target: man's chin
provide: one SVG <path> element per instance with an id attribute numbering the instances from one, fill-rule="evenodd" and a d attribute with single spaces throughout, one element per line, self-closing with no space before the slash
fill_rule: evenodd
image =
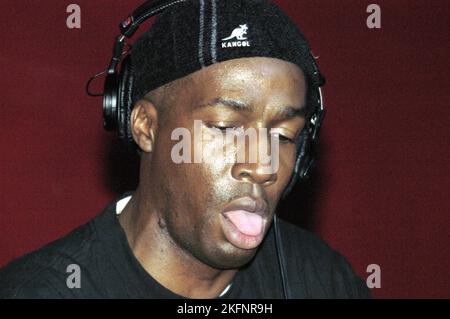
<path id="1" fill-rule="evenodd" d="M 253 249 L 245 250 L 247 249 L 241 249 L 234 246 L 227 242 L 226 247 L 220 247 L 222 248 L 207 260 L 204 260 L 208 265 L 214 268 L 224 270 L 238 269 L 243 267 L 247 264 L 253 259 L 256 254 L 258 247 Z"/>

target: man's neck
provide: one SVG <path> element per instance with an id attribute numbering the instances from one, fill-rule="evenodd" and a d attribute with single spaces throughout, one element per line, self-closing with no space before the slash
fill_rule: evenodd
<path id="1" fill-rule="evenodd" d="M 160 220 L 160 214 L 142 200 L 138 189 L 132 198 L 119 216 L 119 221 L 126 234 L 130 246 L 136 258 L 150 275 L 163 286 L 174 293 L 189 298 L 214 298 L 220 295 L 231 282 L 238 270 L 222 270 L 214 268 L 202 262 L 175 243 Z"/>

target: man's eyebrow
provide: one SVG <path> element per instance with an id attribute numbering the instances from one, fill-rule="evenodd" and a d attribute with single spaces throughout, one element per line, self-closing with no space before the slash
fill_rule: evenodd
<path id="1" fill-rule="evenodd" d="M 284 119 L 288 119 L 296 117 L 305 117 L 307 112 L 306 108 L 305 106 L 299 107 L 301 108 L 290 106 L 286 106 L 288 107 L 281 108 L 280 110 L 276 112 L 276 116 L 277 116 Z"/>
<path id="2" fill-rule="evenodd" d="M 237 100 L 225 98 L 217 97 L 202 106 L 205 107 L 226 106 L 238 111 L 244 111 L 249 112 L 254 111 L 254 107 L 250 104 Z M 276 111 L 275 110 L 275 115 L 280 118 L 287 119 L 298 117 L 306 117 L 306 106 L 297 107 L 291 106 L 286 106 L 288 107 L 283 107 Z"/>
<path id="3" fill-rule="evenodd" d="M 219 106 L 221 105 L 226 106 L 238 111 L 253 111 L 254 109 L 252 105 L 243 102 L 238 100 L 223 98 L 217 97 L 219 98 L 215 98 L 211 101 L 203 105 L 205 107 L 210 106 L 214 107 L 215 106 Z"/>

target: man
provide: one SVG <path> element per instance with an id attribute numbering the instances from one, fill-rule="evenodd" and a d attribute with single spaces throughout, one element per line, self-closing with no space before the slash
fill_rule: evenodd
<path id="1" fill-rule="evenodd" d="M 0 296 L 8 298 L 344 298 L 368 297 L 368 291 L 343 257 L 315 236 L 283 221 L 279 221 L 276 229 L 272 224 L 277 206 L 292 178 L 297 156 L 298 142 L 312 112 L 308 97 L 313 86 L 309 47 L 293 23 L 275 6 L 264 1 L 250 0 L 205 1 L 183 2 L 163 12 L 151 30 L 139 39 L 132 50 L 131 60 L 134 68 L 133 109 L 129 122 L 130 132 L 141 154 L 140 181 L 135 192 L 111 204 L 99 216 L 62 239 L 13 262 L 0 272 Z M 258 155 L 256 161 L 250 161 L 253 147 L 262 148 L 264 138 L 244 145 L 244 161 L 235 160 L 243 148 L 228 142 L 228 153 L 221 152 L 225 142 L 217 136 L 235 132 L 238 136 L 244 128 L 271 133 L 271 144 L 279 145 L 271 155 L 277 164 L 275 169 L 267 169 Z M 182 152 L 201 149 L 200 161 L 181 162 L 175 159 L 177 143 L 173 132 L 180 131 L 192 133 L 189 147 Z"/>

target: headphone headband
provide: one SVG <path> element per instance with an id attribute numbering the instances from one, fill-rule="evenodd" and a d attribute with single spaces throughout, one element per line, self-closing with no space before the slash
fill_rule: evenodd
<path id="1" fill-rule="evenodd" d="M 142 23 L 146 21 L 149 18 L 161 12 L 170 7 L 179 3 L 185 2 L 188 0 L 155 0 L 153 1 L 147 1 L 140 6 L 136 9 L 124 20 L 119 24 L 119 26 L 121 33 L 124 37 L 128 38 L 132 37 Z"/>

